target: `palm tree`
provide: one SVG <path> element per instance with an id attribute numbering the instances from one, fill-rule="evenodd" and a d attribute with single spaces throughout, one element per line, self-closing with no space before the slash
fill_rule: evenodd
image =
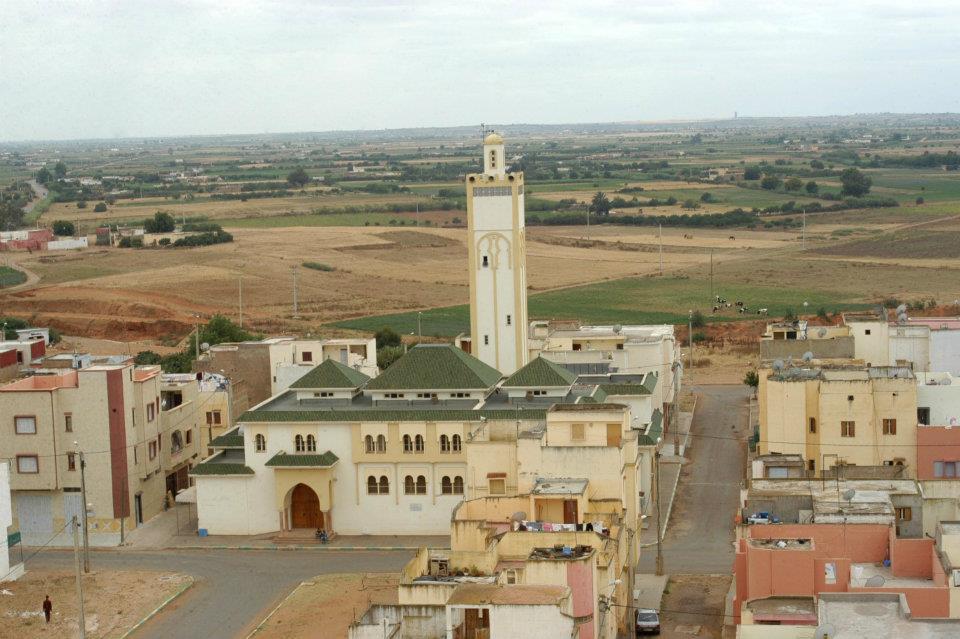
<path id="1" fill-rule="evenodd" d="M 602 191 L 598 191 L 593 197 L 588 211 L 599 216 L 605 216 L 609 214 L 611 206 L 609 198 Z"/>

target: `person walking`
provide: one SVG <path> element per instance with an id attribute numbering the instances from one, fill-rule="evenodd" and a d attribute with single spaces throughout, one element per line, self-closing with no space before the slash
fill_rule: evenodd
<path id="1" fill-rule="evenodd" d="M 47 594 L 42 606 L 44 615 L 47 623 L 49 623 L 51 618 L 52 610 L 52 602 L 49 597 Z"/>

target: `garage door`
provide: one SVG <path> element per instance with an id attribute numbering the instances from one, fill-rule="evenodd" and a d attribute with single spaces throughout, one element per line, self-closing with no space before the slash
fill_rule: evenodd
<path id="1" fill-rule="evenodd" d="M 73 516 L 77 517 L 78 522 L 82 522 L 83 516 L 83 503 L 81 493 L 64 493 L 63 495 L 64 521 L 67 522 L 71 521 Z"/>
<path id="2" fill-rule="evenodd" d="M 39 494 L 19 493 L 17 497 L 17 514 L 21 533 L 53 533 L 52 497 L 50 494 Z"/>

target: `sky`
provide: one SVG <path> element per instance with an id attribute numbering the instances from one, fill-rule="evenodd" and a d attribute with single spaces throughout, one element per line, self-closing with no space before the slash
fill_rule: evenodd
<path id="1" fill-rule="evenodd" d="M 495 124 L 678 120 L 740 116 L 792 116 L 890 112 L 960 112 L 960 0 L 792 0 L 624 0 L 613 2 L 458 1 L 386 2 L 382 1 L 232 0 L 3 0 L 0 21 L 0 141 L 373 129 Z"/>

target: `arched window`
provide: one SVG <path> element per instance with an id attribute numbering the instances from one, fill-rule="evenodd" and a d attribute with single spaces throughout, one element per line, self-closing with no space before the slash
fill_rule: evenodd
<path id="1" fill-rule="evenodd" d="M 171 453 L 175 454 L 180 452 L 183 448 L 183 439 L 182 434 L 179 430 L 175 431 L 171 435 Z"/>
<path id="2" fill-rule="evenodd" d="M 451 447 L 450 438 L 445 434 L 440 436 L 440 449 L 442 453 L 447 453 L 451 451 Z"/>
<path id="3" fill-rule="evenodd" d="M 389 481 L 386 475 L 380 477 L 379 482 L 379 494 L 389 494 Z"/>
<path id="4" fill-rule="evenodd" d="M 375 451 L 374 444 L 374 440 L 372 435 L 366 435 L 364 439 L 365 447 L 365 453 L 374 453 Z"/>
<path id="5" fill-rule="evenodd" d="M 306 441 L 307 452 L 316 452 L 316 439 L 312 434 L 307 436 Z"/>
<path id="6" fill-rule="evenodd" d="M 305 445 L 303 436 L 298 433 L 295 437 L 295 446 L 296 452 L 305 452 Z"/>
<path id="7" fill-rule="evenodd" d="M 411 475 L 407 475 L 404 480 L 404 494 L 411 495 L 415 493 L 415 485 L 413 477 Z"/>
<path id="8" fill-rule="evenodd" d="M 415 452 L 419 453 L 423 453 L 425 449 L 425 444 L 424 437 L 418 433 L 415 437 Z"/>
<path id="9" fill-rule="evenodd" d="M 266 445 L 265 436 L 262 434 L 257 434 L 255 437 L 255 452 L 264 452 L 266 449 Z"/>
<path id="10" fill-rule="evenodd" d="M 376 443 L 376 449 L 378 453 L 385 453 L 387 448 L 386 444 L 386 440 L 385 436 L 381 434 L 377 436 Z"/>
<path id="11" fill-rule="evenodd" d="M 460 435 L 456 434 L 452 438 L 452 450 L 455 452 L 460 452 L 462 449 L 462 440 Z"/>
<path id="12" fill-rule="evenodd" d="M 453 493 L 452 483 L 449 476 L 443 476 L 441 482 L 441 494 L 448 495 Z"/>
<path id="13" fill-rule="evenodd" d="M 376 477 L 371 475 L 367 479 L 367 490 L 368 494 L 374 495 L 378 494 L 378 486 Z"/>
<path id="14" fill-rule="evenodd" d="M 464 494 L 464 481 L 462 476 L 455 476 L 453 483 L 453 493 L 460 495 Z"/>
<path id="15" fill-rule="evenodd" d="M 416 484 L 416 494 L 421 495 L 425 495 L 427 491 L 426 488 L 426 477 L 421 475 L 417 477 Z"/>
<path id="16" fill-rule="evenodd" d="M 409 453 L 413 452 L 413 445 L 411 437 L 409 435 L 405 434 L 402 439 L 403 445 L 403 453 Z"/>

